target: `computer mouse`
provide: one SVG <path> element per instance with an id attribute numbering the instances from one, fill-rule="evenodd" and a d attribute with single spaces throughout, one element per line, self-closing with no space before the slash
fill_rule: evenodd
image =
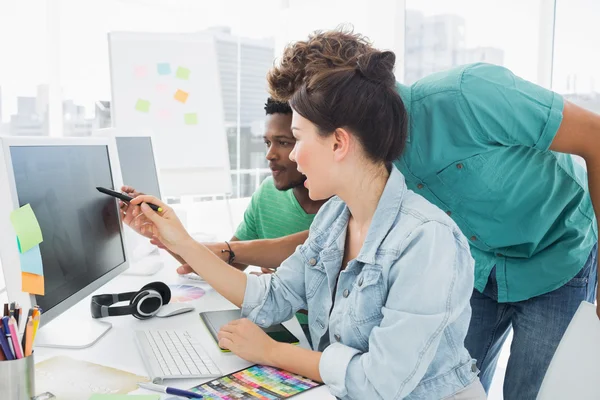
<path id="1" fill-rule="evenodd" d="M 189 280 L 199 282 L 206 282 L 203 278 L 195 273 L 191 273 L 180 275 L 178 275 L 180 279 L 185 280 Z"/>
<path id="2" fill-rule="evenodd" d="M 193 311 L 195 307 L 185 304 L 179 303 L 168 303 L 170 304 L 163 305 L 159 311 L 156 315 L 158 317 L 165 318 L 185 313 Z"/>

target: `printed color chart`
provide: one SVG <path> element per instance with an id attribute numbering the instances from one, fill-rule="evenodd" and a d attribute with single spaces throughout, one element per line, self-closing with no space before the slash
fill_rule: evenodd
<path id="1" fill-rule="evenodd" d="M 216 400 L 261 399 L 267 400 L 286 399 L 310 389 L 321 385 L 321 384 L 299 375 L 293 374 L 283 370 L 271 367 L 259 365 L 255 365 L 248 368 L 227 375 L 196 387 L 191 390 L 202 395 L 204 399 Z"/>
<path id="2" fill-rule="evenodd" d="M 205 295 L 205 291 L 201 288 L 189 285 L 169 285 L 171 292 L 171 296 L 170 303 L 181 303 L 196 300 L 200 298 Z"/>

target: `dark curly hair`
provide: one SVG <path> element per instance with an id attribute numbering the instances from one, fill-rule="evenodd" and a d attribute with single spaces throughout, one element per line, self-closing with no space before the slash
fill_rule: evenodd
<path id="1" fill-rule="evenodd" d="M 293 110 L 316 125 L 319 135 L 326 137 L 332 134 L 337 128 L 345 128 L 359 140 L 367 156 L 374 162 L 384 162 L 388 165 L 400 156 L 404 148 L 407 135 L 407 114 L 403 103 L 397 91 L 394 73 L 395 53 L 388 51 L 380 51 L 373 48 L 364 36 L 341 30 L 313 33 L 308 41 L 291 44 L 285 50 L 280 66 L 272 68 L 268 77 L 272 96 L 281 101 L 288 101 Z"/>
<path id="2" fill-rule="evenodd" d="M 267 102 L 264 108 L 266 115 L 279 114 L 292 114 L 292 110 L 287 102 L 278 102 L 272 98 L 268 98 Z"/>
<path id="3" fill-rule="evenodd" d="M 350 29 L 342 26 L 335 30 L 327 31 L 317 31 L 311 34 L 307 40 L 292 43 L 286 47 L 278 65 L 274 66 L 268 73 L 267 78 L 269 85 L 269 91 L 272 98 L 278 101 L 287 102 L 307 78 L 320 71 L 330 68 L 355 68 L 359 56 L 376 51 L 367 37 L 354 32 Z"/>

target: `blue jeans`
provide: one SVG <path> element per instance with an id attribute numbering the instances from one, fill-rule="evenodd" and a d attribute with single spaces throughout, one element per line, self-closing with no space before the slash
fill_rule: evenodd
<path id="1" fill-rule="evenodd" d="M 465 344 L 472 357 L 477 360 L 477 367 L 481 370 L 480 379 L 487 393 L 489 390 L 502 346 L 512 327 L 514 331 L 503 389 L 505 400 L 535 400 L 552 357 L 568 325 L 582 301 L 594 302 L 596 296 L 597 278 L 597 246 L 596 244 L 583 268 L 574 278 L 563 286 L 551 292 L 523 301 L 511 303 L 497 303 L 497 285 L 495 267 L 492 271 L 483 293 L 474 290 L 471 300 L 472 312 L 471 322 Z"/>

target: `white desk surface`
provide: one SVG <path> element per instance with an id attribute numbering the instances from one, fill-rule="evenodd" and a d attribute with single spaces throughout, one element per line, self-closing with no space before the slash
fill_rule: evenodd
<path id="1" fill-rule="evenodd" d="M 88 348 L 79 350 L 36 347 L 35 351 L 36 363 L 55 356 L 66 356 L 127 371 L 143 376 L 148 376 L 134 340 L 134 330 L 143 329 L 181 329 L 194 332 L 202 341 L 205 348 L 224 374 L 245 368 L 251 364 L 230 353 L 221 353 L 197 313 L 204 311 L 231 309 L 236 307 L 206 284 L 180 278 L 175 271 L 177 263 L 165 253 L 162 257 L 165 266 L 153 276 L 131 276 L 121 275 L 99 289 L 95 294 L 124 292 L 138 290 L 149 282 L 161 281 L 167 284 L 188 284 L 202 287 L 207 293 L 201 298 L 189 303 L 196 307 L 195 311 L 167 318 L 152 318 L 148 320 L 139 320 L 131 316 L 110 317 L 102 319 L 109 322 L 114 326 L 97 343 Z M 76 319 L 82 323 L 93 320 L 89 312 L 91 295 L 79 303 L 53 322 L 61 323 L 59 319 L 67 318 L 69 322 Z M 324 385 L 295 397 L 299 399 L 334 399 Z M 301 340 L 301 346 L 308 348 L 308 343 L 298 321 L 294 318 L 284 324 L 291 332 Z M 177 379 L 165 381 L 164 384 L 175 387 L 188 389 L 211 379 L 199 379 L 183 380 Z M 140 389 L 131 394 L 154 393 Z M 78 328 L 72 324 L 64 323 L 74 329 Z M 172 397 L 164 394 L 163 399 Z"/>

